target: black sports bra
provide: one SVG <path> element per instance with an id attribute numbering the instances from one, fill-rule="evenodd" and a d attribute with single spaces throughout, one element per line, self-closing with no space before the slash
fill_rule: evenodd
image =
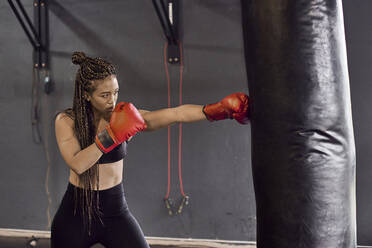
<path id="1" fill-rule="evenodd" d="M 111 151 L 101 156 L 98 162 L 100 164 L 111 163 L 116 162 L 124 158 L 127 154 L 127 140 L 120 145 L 116 147 Z"/>

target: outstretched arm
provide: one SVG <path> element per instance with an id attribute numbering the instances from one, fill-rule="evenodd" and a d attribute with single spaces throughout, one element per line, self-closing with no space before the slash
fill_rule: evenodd
<path id="1" fill-rule="evenodd" d="M 212 122 L 213 121 L 228 119 L 234 119 L 241 124 L 247 124 L 249 121 L 249 96 L 241 92 L 237 92 L 229 95 L 224 98 L 219 102 L 213 104 L 201 105 L 195 105 L 189 104 L 183 105 L 173 108 L 167 108 L 154 111 L 139 110 L 139 111 L 146 123 L 147 127 L 146 131 L 153 131 L 178 122 L 193 122 L 207 119 Z"/>
<path id="2" fill-rule="evenodd" d="M 204 120 L 206 120 L 206 117 L 202 110 L 203 106 L 199 105 L 185 104 L 186 105 L 181 105 L 177 107 L 171 108 L 167 108 L 153 111 L 139 110 L 142 116 L 146 123 L 147 127 L 146 131 L 153 131 L 161 128 L 166 127 L 175 123 L 183 122 L 194 122 Z"/>

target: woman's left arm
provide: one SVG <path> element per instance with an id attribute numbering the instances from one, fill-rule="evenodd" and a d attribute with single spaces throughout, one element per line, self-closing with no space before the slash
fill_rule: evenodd
<path id="1" fill-rule="evenodd" d="M 177 107 L 171 108 L 167 108 L 153 111 L 139 110 L 139 111 L 146 123 L 147 127 L 145 131 L 154 131 L 161 128 L 166 127 L 175 123 L 184 122 L 194 122 L 204 120 L 206 120 L 206 117 L 202 110 L 204 106 L 200 105 L 184 104 L 186 105 L 181 105 Z"/>

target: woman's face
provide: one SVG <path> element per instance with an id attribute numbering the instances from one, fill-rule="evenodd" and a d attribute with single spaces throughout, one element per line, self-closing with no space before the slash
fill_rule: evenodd
<path id="1" fill-rule="evenodd" d="M 91 104 L 95 113 L 99 115 L 106 116 L 110 116 L 112 111 L 116 104 L 118 97 L 119 88 L 116 76 L 111 75 L 102 80 L 95 80 L 94 82 L 96 89 L 91 94 L 87 94 L 87 99 Z"/>

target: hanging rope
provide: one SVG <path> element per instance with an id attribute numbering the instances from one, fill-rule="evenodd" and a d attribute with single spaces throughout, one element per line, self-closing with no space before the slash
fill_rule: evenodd
<path id="1" fill-rule="evenodd" d="M 41 143 L 41 137 L 39 129 L 39 91 L 40 73 L 39 69 L 34 67 L 33 70 L 32 92 L 31 101 L 31 117 L 32 131 L 32 135 L 34 143 L 39 144 Z"/>
<path id="2" fill-rule="evenodd" d="M 51 196 L 49 189 L 49 177 L 50 173 L 51 163 L 49 148 L 49 135 L 48 137 L 49 128 L 48 130 L 49 125 L 45 125 L 43 129 L 43 136 L 41 136 L 40 131 L 40 119 L 39 110 L 40 112 L 39 103 L 40 96 L 39 91 L 40 83 L 40 79 L 41 69 L 34 67 L 33 70 L 32 94 L 31 99 L 31 114 L 32 134 L 33 140 L 35 144 L 42 144 L 45 155 L 46 155 L 47 165 L 46 175 L 44 185 L 47 198 L 48 204 L 46 212 L 48 224 L 47 222 L 47 228 L 50 228 L 51 224 L 51 216 L 50 212 L 52 203 Z M 48 76 L 49 72 L 44 70 L 45 74 L 44 76 Z M 46 109 L 48 106 L 48 104 L 45 104 Z M 48 113 L 47 108 L 44 112 Z"/>

